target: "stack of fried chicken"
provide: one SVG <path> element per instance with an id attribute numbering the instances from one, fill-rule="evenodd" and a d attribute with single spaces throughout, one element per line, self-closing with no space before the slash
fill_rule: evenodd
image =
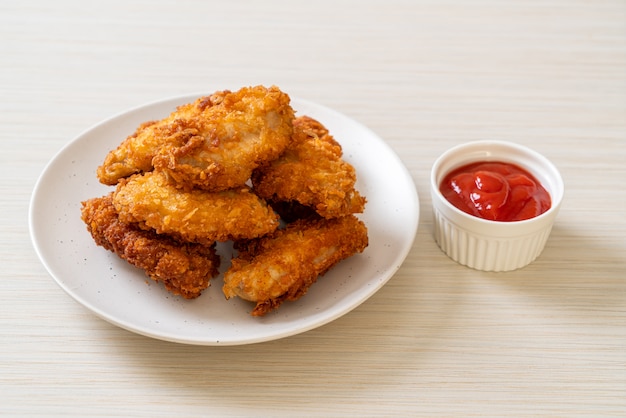
<path id="1" fill-rule="evenodd" d="M 82 202 L 82 218 L 96 243 L 145 271 L 148 277 L 163 284 L 171 293 L 190 299 L 198 297 L 218 274 L 220 259 L 216 251 L 216 242 L 232 241 L 236 254 L 224 276 L 223 292 L 226 298 L 237 297 L 256 303 L 251 315 L 262 316 L 289 300 L 298 300 L 318 278 L 342 260 L 362 251 L 368 246 L 367 227 L 354 215 L 363 212 L 366 200 L 355 188 L 356 176 L 354 167 L 342 159 L 342 148 L 321 123 L 307 116 L 295 116 L 289 96 L 276 87 L 254 86 L 235 91 L 221 91 L 180 106 L 166 118 L 141 124 L 134 133 L 108 154 L 96 173 L 100 182 L 115 187 L 109 194 Z"/>

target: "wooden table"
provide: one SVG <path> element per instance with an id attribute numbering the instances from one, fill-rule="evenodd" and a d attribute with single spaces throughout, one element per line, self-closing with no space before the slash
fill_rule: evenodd
<path id="1" fill-rule="evenodd" d="M 135 1 L 80 2 L 35 0 L 0 4 L 0 107 L 1 169 L 0 407 L 1 416 L 508 416 L 626 416 L 626 192 L 626 3 L 620 0 L 582 1 L 443 2 L 422 0 L 285 2 Z M 50 158 L 81 132 L 109 116 L 153 100 L 219 87 L 275 83 L 289 94 L 328 106 L 368 126 L 390 145 L 408 169 L 419 193 L 421 214 L 416 240 L 402 267 L 382 289 L 352 312 L 322 327 L 284 339 L 242 346 L 210 347 L 176 344 L 136 335 L 99 319 L 60 289 L 37 258 L 29 237 L 28 206 L 35 182 Z M 502 274 L 478 272 L 455 264 L 440 251 L 433 240 L 428 180 L 432 162 L 448 147 L 475 139 L 502 139 L 520 143 L 543 153 L 560 169 L 566 185 L 565 200 L 544 253 L 523 270 Z"/>

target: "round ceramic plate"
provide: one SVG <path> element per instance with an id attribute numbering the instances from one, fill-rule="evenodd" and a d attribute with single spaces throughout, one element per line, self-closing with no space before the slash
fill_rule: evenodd
<path id="1" fill-rule="evenodd" d="M 193 101 L 199 94 L 168 99 L 136 108 L 113 117 L 89 129 L 65 146 L 47 165 L 36 184 L 30 204 L 29 219 L 31 235 L 37 254 L 53 278 L 70 296 L 102 318 L 132 332 L 159 339 L 182 343 L 204 345 L 226 345 L 247 344 L 283 338 L 321 326 L 351 311 L 365 301 L 384 285 L 400 267 L 412 246 L 417 230 L 419 215 L 419 201 L 412 178 L 395 153 L 374 133 L 359 123 L 333 110 L 304 100 L 291 99 L 297 115 L 308 115 L 322 122 L 342 146 L 345 160 L 355 167 L 358 179 L 356 187 L 368 200 L 364 213 L 359 216 L 368 227 L 369 245 L 364 252 L 341 262 L 319 279 L 302 298 L 294 302 L 286 302 L 278 309 L 262 317 L 253 317 L 249 314 L 254 305 L 238 298 L 226 300 L 222 292 L 222 273 L 229 264 L 232 250 L 227 243 L 218 244 L 218 251 L 222 256 L 221 274 L 212 280 L 210 287 L 197 299 L 187 300 L 169 294 L 161 284 L 149 280 L 144 272 L 130 265 L 114 254 L 95 244 L 80 217 L 81 201 L 107 194 L 112 188 L 99 183 L 94 172 L 109 151 L 114 148 L 142 122 L 166 117 L 178 105 Z"/>

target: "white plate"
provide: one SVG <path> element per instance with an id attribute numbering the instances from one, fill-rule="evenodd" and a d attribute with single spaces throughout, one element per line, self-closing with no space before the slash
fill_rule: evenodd
<path id="1" fill-rule="evenodd" d="M 145 274 L 101 247 L 96 246 L 80 217 L 80 201 L 107 194 L 112 188 L 99 183 L 94 172 L 109 151 L 114 148 L 142 122 L 165 117 L 178 105 L 193 101 L 199 94 L 168 99 L 139 107 L 113 117 L 87 130 L 64 147 L 47 165 L 36 184 L 30 204 L 29 221 L 32 241 L 41 261 L 55 280 L 70 296 L 102 318 L 125 329 L 153 338 L 182 343 L 204 345 L 230 345 L 254 343 L 286 337 L 321 326 L 347 313 L 365 301 L 384 285 L 400 267 L 412 246 L 417 230 L 419 215 L 419 201 L 412 178 L 395 153 L 376 135 L 364 126 L 333 110 L 304 100 L 292 99 L 292 106 L 299 115 L 308 115 L 322 122 L 343 147 L 345 159 L 355 167 L 358 179 L 357 188 L 369 200 L 361 217 L 369 229 L 369 245 L 363 253 L 345 260 L 319 279 L 304 297 L 295 302 L 286 302 L 277 310 L 259 318 L 249 315 L 253 305 L 238 298 L 226 300 L 222 293 L 222 275 L 212 280 L 212 285 L 199 298 L 190 301 L 170 295 L 162 286 L 146 278 Z M 223 255 L 221 272 L 229 264 L 230 250 L 228 244 L 219 244 L 218 251 Z"/>

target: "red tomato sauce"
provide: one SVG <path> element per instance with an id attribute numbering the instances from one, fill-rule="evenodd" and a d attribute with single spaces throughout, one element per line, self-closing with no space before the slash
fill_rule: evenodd
<path id="1" fill-rule="evenodd" d="M 516 165 L 502 162 L 476 162 L 458 168 L 447 174 L 440 186 L 440 191 L 449 202 L 459 209 L 467 213 L 483 219 L 508 222 L 526 220 L 537 216 L 547 211 L 551 206 L 551 199 L 550 195 L 534 176 L 524 169 Z"/>

